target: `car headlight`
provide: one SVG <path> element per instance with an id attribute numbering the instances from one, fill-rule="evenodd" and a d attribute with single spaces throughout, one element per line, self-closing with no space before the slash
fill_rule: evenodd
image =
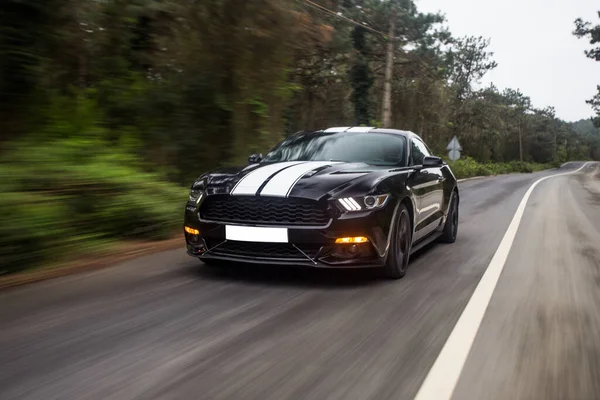
<path id="1" fill-rule="evenodd" d="M 198 203 L 202 198 L 205 192 L 206 186 L 206 179 L 196 181 L 192 186 L 189 193 L 189 201 L 193 202 L 194 203 Z"/>
<path id="2" fill-rule="evenodd" d="M 189 200 L 194 203 L 198 202 L 204 193 L 204 190 L 193 188 L 190 191 L 189 196 Z"/>
<path id="3" fill-rule="evenodd" d="M 343 209 L 350 212 L 353 211 L 369 210 L 381 208 L 385 206 L 389 198 L 389 194 L 384 194 L 382 195 L 371 195 L 360 198 L 356 198 L 350 197 L 337 199 Z"/>

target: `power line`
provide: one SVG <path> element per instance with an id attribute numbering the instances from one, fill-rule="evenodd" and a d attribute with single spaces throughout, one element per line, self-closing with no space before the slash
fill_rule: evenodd
<path id="1" fill-rule="evenodd" d="M 310 0 L 296 0 L 297 2 L 302 3 L 313 8 L 326 13 L 340 19 L 373 32 L 385 38 L 389 38 L 389 35 L 382 32 L 376 30 L 366 25 L 353 20 L 331 10 Z M 420 59 L 417 59 L 413 61 L 415 61 L 422 66 L 427 68 L 432 67 Z M 422 70 L 420 71 L 429 75 L 430 78 L 434 76 L 427 71 Z M 403 14 L 407 14 L 403 9 L 398 13 Z"/>
<path id="2" fill-rule="evenodd" d="M 335 12 L 325 7 L 313 2 L 310 0 L 297 0 L 295 1 L 300 2 L 310 6 L 318 10 L 322 11 L 353 24 L 356 25 L 380 35 L 386 38 L 390 37 L 386 34 L 376 30 L 366 25 L 353 20 Z"/>

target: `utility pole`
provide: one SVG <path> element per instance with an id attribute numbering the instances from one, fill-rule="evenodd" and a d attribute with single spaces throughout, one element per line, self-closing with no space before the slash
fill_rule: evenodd
<path id="1" fill-rule="evenodd" d="M 383 113 L 382 122 L 384 128 L 391 128 L 391 101 L 392 81 L 394 58 L 394 51 L 395 35 L 397 15 L 397 11 L 395 7 L 393 7 L 388 38 L 386 60 L 383 100 Z"/>
<path id="2" fill-rule="evenodd" d="M 519 117 L 518 125 L 519 141 L 519 148 L 520 158 L 520 162 L 523 162 L 523 156 L 522 145 L 522 141 L 521 122 L 521 117 Z"/>

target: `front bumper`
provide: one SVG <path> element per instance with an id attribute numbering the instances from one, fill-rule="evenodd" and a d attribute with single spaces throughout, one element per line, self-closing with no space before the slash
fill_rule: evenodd
<path id="1" fill-rule="evenodd" d="M 288 232 L 288 243 L 270 243 L 242 242 L 227 240 L 225 236 L 226 225 L 244 225 L 239 223 L 232 224 L 201 220 L 193 206 L 187 205 L 185 217 L 185 225 L 198 230 L 201 235 L 192 235 L 186 232 L 187 253 L 202 260 L 220 260 L 245 263 L 302 266 L 325 268 L 362 268 L 383 266 L 387 257 L 388 238 L 394 205 L 388 204 L 384 209 L 343 214 L 330 220 L 326 226 L 276 226 L 286 228 Z M 336 238 L 364 236 L 369 239 L 369 243 L 351 244 L 335 244 Z M 245 225 L 249 226 L 266 226 L 273 227 L 273 225 Z"/>

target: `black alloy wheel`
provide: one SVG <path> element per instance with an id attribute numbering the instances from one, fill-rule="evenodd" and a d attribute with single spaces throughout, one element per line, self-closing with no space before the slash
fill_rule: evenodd
<path id="1" fill-rule="evenodd" d="M 403 204 L 399 206 L 397 218 L 393 227 L 392 238 L 391 244 L 385 269 L 385 273 L 388 278 L 397 279 L 402 278 L 405 274 L 408 266 L 410 253 L 412 242 L 412 232 L 410 220 L 410 216 L 406 207 Z"/>
<path id="2" fill-rule="evenodd" d="M 457 196 L 455 191 L 453 191 L 451 197 L 448 214 L 444 228 L 443 234 L 441 235 L 439 240 L 444 243 L 455 243 L 458 231 L 458 225 L 459 213 Z"/>

